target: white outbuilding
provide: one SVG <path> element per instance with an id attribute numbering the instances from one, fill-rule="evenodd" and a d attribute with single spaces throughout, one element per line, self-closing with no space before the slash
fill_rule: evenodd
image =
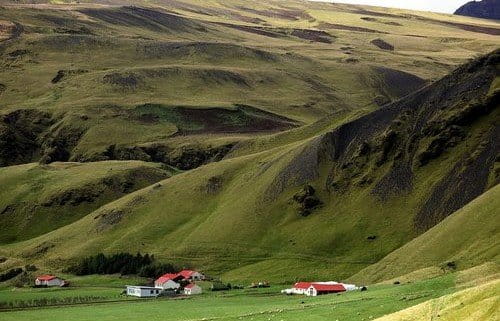
<path id="1" fill-rule="evenodd" d="M 162 291 L 162 289 L 154 287 L 140 286 L 127 286 L 127 295 L 131 296 L 140 297 L 157 297 Z"/>
<path id="2" fill-rule="evenodd" d="M 201 294 L 202 292 L 202 288 L 199 286 L 193 283 L 190 283 L 184 287 L 184 294 L 187 295 L 192 295 Z"/>

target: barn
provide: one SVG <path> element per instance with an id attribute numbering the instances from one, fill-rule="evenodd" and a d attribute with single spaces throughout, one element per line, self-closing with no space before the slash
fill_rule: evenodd
<path id="1" fill-rule="evenodd" d="M 292 289 L 291 294 L 306 294 L 304 293 L 308 290 L 312 283 L 310 282 L 298 282 L 296 283 L 295 283 Z"/>
<path id="2" fill-rule="evenodd" d="M 199 286 L 193 283 L 190 283 L 184 287 L 184 294 L 187 295 L 192 295 L 201 294 L 202 292 L 202 288 Z"/>
<path id="3" fill-rule="evenodd" d="M 181 286 L 180 285 L 177 281 L 181 280 L 184 278 L 183 277 L 177 274 L 168 273 L 163 275 L 156 280 L 154 284 L 156 288 L 167 289 L 177 289 Z"/>
<path id="4" fill-rule="evenodd" d="M 140 297 L 157 297 L 162 291 L 162 289 L 154 287 L 140 286 L 127 286 L 127 292 L 126 290 L 127 295 L 131 296 Z"/>
<path id="5" fill-rule="evenodd" d="M 47 287 L 54 286 L 63 286 L 65 283 L 65 281 L 53 275 L 39 275 L 35 280 L 35 285 L 38 286 L 49 286 Z"/>
<path id="6" fill-rule="evenodd" d="M 204 280 L 205 278 L 205 276 L 201 273 L 196 271 L 190 270 L 183 270 L 179 272 L 178 275 L 182 276 L 184 280 L 185 279 L 191 281 L 195 281 Z"/>
<path id="7" fill-rule="evenodd" d="M 305 293 L 308 296 L 315 296 L 334 293 L 345 292 L 346 288 L 341 284 L 327 283 L 312 283 L 309 287 Z"/>

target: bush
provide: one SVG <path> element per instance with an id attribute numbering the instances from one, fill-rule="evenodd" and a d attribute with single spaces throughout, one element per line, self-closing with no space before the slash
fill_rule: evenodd
<path id="1" fill-rule="evenodd" d="M 11 269 L 6 272 L 2 274 L 0 274 L 0 282 L 4 282 L 11 279 L 15 277 L 23 272 L 22 268 L 13 268 L 15 269 Z"/>

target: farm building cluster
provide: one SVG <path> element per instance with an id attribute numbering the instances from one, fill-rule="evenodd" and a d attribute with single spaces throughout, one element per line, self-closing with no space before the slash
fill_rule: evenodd
<path id="1" fill-rule="evenodd" d="M 205 280 L 205 276 L 199 272 L 191 270 L 184 270 L 177 273 L 168 273 L 161 276 L 154 281 L 154 287 L 146 286 L 136 286 L 128 285 L 126 291 L 127 295 L 139 297 L 154 297 L 165 294 L 176 294 L 193 295 L 202 293 L 201 287 L 194 282 Z"/>
<path id="2" fill-rule="evenodd" d="M 351 291 L 359 289 L 360 288 L 356 286 L 351 284 L 340 283 L 333 281 L 329 281 L 325 282 L 296 282 L 292 288 L 282 290 L 281 292 L 288 295 L 299 294 L 309 296 L 315 296 L 334 293 L 338 293 L 342 292 Z"/>

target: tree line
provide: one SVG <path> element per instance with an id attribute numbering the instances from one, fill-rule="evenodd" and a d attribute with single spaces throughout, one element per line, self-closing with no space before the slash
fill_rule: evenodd
<path id="1" fill-rule="evenodd" d="M 165 273 L 174 273 L 178 271 L 177 267 L 169 263 L 163 263 L 156 261 L 153 255 L 137 253 L 136 255 L 122 252 L 117 254 L 107 255 L 101 253 L 91 256 L 86 257 L 70 267 L 65 271 L 77 275 L 106 274 L 112 274 L 119 273 L 122 275 L 128 275 L 135 274 L 144 277 L 150 277 L 155 278 Z"/>

